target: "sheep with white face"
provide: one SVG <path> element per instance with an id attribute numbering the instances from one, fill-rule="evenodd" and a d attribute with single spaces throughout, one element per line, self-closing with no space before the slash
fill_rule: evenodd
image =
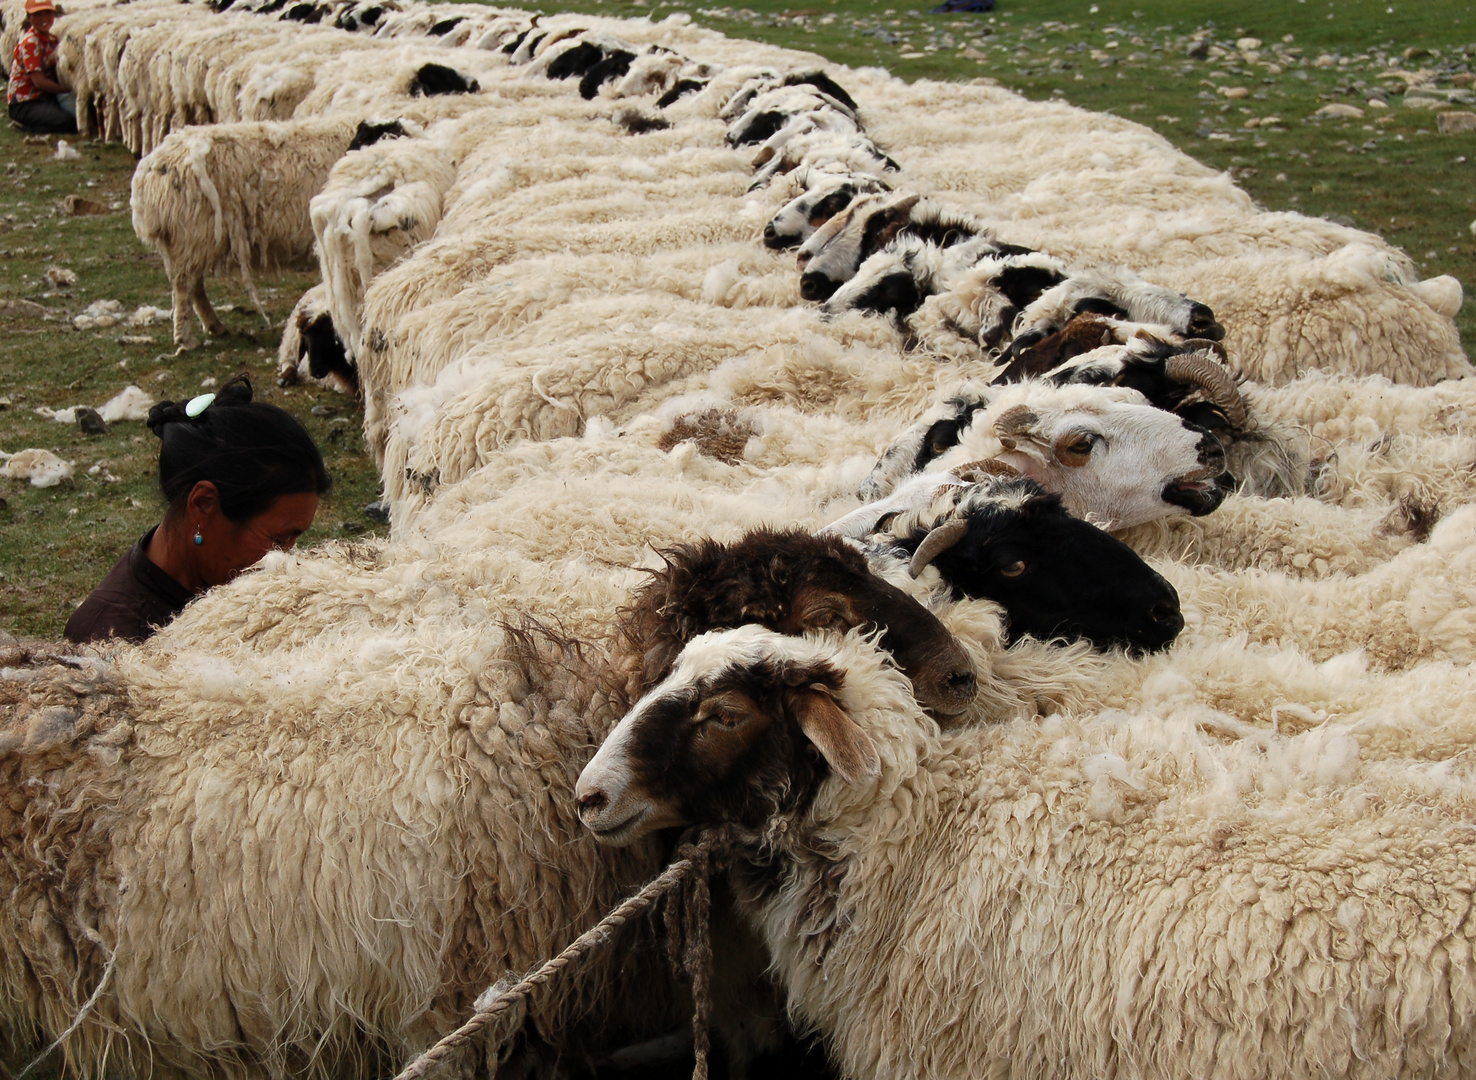
<path id="1" fill-rule="evenodd" d="M 859 491 L 870 502 L 888 496 L 901 481 L 917 473 L 946 471 L 960 465 L 987 460 L 1006 466 L 1060 497 L 1068 511 L 1111 531 L 1176 514 L 1202 516 L 1216 509 L 1229 490 L 1224 451 L 1213 433 L 1151 405 L 1139 392 L 1123 387 L 1056 386 L 1034 382 L 985 389 L 969 384 L 903 435 L 886 451 Z"/>

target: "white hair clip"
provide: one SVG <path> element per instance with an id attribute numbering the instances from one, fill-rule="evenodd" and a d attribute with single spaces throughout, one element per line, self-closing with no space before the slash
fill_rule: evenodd
<path id="1" fill-rule="evenodd" d="M 216 397 L 215 393 L 208 393 L 197 396 L 189 401 L 185 407 L 185 414 L 191 418 L 197 418 L 213 403 Z"/>

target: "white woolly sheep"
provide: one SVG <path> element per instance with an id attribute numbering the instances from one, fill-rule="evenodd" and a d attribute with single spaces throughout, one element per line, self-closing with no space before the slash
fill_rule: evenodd
<path id="1" fill-rule="evenodd" d="M 238 269 L 254 304 L 261 310 L 251 272 L 299 264 L 310 258 L 313 243 L 307 206 L 353 138 L 356 118 L 332 118 L 289 123 L 263 122 L 205 127 L 174 133 L 140 161 L 133 177 L 131 204 L 134 229 L 140 239 L 160 252 L 172 286 L 175 342 L 185 349 L 198 343 L 189 316 L 191 305 L 206 332 L 217 336 L 226 330 L 205 296 L 205 275 L 233 266 Z"/>
<path id="2" fill-rule="evenodd" d="M 925 469 L 945 470 L 967 463 L 988 460 L 1001 463 L 1061 496 L 1069 511 L 1109 529 L 1123 529 L 1171 514 L 1208 515 L 1224 499 L 1224 452 L 1213 436 L 1149 405 L 1139 392 L 1123 388 L 1054 386 L 1036 381 L 995 388 L 964 387 L 893 443 L 861 486 L 862 497 L 870 502 L 887 495 L 903 478 Z"/>
<path id="3" fill-rule="evenodd" d="M 62 1033 L 93 989 L 100 1000 L 67 1040 L 67 1056 L 86 1070 L 105 1062 L 240 1077 L 306 1066 L 311 1075 L 371 1073 L 422 1048 L 465 1016 L 473 996 L 508 969 L 525 970 L 571 939 L 661 864 L 659 846 L 608 859 L 583 841 L 568 807 L 575 764 L 589 753 L 591 736 L 616 718 L 588 665 L 536 630 L 493 632 L 461 615 L 382 632 L 373 639 L 371 667 L 340 683 L 367 658 L 363 636 L 338 632 L 276 657 L 231 657 L 180 641 L 117 655 L 118 666 L 5 671 L 2 770 L 28 803 L 6 813 L 8 913 L 0 937 L 7 991 L 4 1026 L 11 1049 Z M 570 984 L 533 1011 L 535 1023 L 574 1049 L 580 1027 L 601 1041 L 632 1022 L 631 1037 L 652 1036 L 681 1021 L 654 954 L 621 949 L 618 964 L 594 957 L 593 982 Z M 22 850 L 30 838 L 70 863 L 64 882 Z M 290 654 L 291 689 L 273 679 Z"/>
<path id="4" fill-rule="evenodd" d="M 1476 970 L 1464 962 L 1474 938 L 1464 902 L 1448 903 L 1450 887 L 1476 874 L 1470 768 L 1458 752 L 1429 761 L 1361 758 L 1348 724 L 1322 725 L 1287 735 L 1248 730 L 1209 707 L 1148 709 L 1010 723 L 939 738 L 909 703 L 907 687 L 863 641 L 818 643 L 746 628 L 694 640 L 666 680 L 637 703 L 582 773 L 577 789 L 583 820 L 606 843 L 631 842 L 652 826 L 732 822 L 754 870 L 734 869 L 739 902 L 767 944 L 792 1014 L 821 1033 L 845 1074 L 888 1077 L 1087 1076 L 1456 1075 L 1476 1050 Z M 719 780 L 732 753 L 707 747 L 717 722 L 748 751 L 744 764 Z M 638 738 L 662 744 L 665 769 L 652 768 Z M 785 782 L 746 783 L 759 769 Z M 686 796 L 663 778 L 683 776 Z"/>

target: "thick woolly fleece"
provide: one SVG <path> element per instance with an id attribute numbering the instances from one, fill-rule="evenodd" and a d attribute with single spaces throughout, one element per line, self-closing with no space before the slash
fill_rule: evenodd
<path id="1" fill-rule="evenodd" d="M 661 866 L 660 844 L 612 853 L 584 836 L 574 812 L 573 779 L 626 704 L 602 690 L 600 648 L 497 629 L 503 610 L 465 608 L 372 632 L 356 626 L 327 630 L 290 651 L 263 655 L 208 647 L 180 636 L 118 653 L 115 666 L 7 668 L 1 683 L 0 763 L 7 793 L 0 947 L 5 988 L 4 1035 L 12 1059 L 58 1035 L 115 962 L 95 1008 L 67 1043 L 67 1058 L 85 1074 L 162 1070 L 168 1075 L 382 1075 L 459 1023 L 476 995 L 507 971 L 526 971 L 568 943 Z M 576 1055 L 585 1039 L 651 1038 L 681 1023 L 682 1004 L 665 973 L 665 959 L 638 928 L 531 1009 L 539 1034 Z"/>
<path id="2" fill-rule="evenodd" d="M 1476 734 L 1461 707 L 1426 715 L 1419 727 L 1442 734 L 1438 749 L 1420 757 L 1365 754 L 1353 725 L 1329 723 L 1288 731 L 1248 730 L 1209 706 L 1101 712 L 1009 723 L 944 737 L 911 705 L 906 683 L 854 640 L 832 653 L 846 680 L 837 699 L 875 745 L 883 764 L 880 781 L 856 788 L 832 776 L 803 816 L 769 832 L 786 870 L 775 890 L 747 907 L 769 946 L 795 1018 L 820 1030 L 846 1075 L 882 1078 L 1093 1077 L 1457 1076 L 1476 1065 L 1476 986 L 1470 889 L 1476 853 L 1470 826 L 1476 798 L 1467 750 Z"/>

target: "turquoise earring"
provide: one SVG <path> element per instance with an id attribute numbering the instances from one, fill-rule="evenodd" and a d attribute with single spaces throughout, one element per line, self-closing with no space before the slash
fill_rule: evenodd
<path id="1" fill-rule="evenodd" d="M 202 545 L 204 541 L 203 542 L 203 537 L 199 531 L 197 531 L 193 538 L 196 545 Z"/>

